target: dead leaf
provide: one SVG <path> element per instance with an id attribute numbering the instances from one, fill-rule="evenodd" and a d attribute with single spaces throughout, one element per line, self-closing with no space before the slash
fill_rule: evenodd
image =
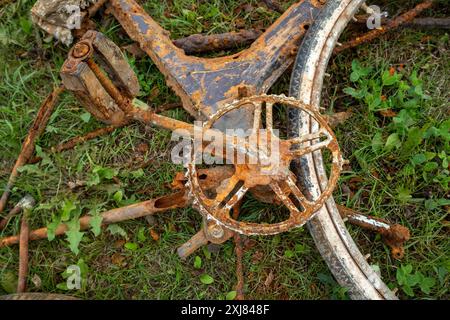
<path id="1" fill-rule="evenodd" d="M 75 182 L 69 181 L 67 184 L 67 185 L 69 188 L 69 189 L 73 190 L 77 188 L 82 187 L 86 185 L 86 181 L 76 180 Z"/>
<path id="2" fill-rule="evenodd" d="M 141 143 L 136 147 L 136 151 L 140 153 L 145 154 L 149 149 L 149 145 L 146 143 Z"/>
<path id="3" fill-rule="evenodd" d="M 257 243 L 257 241 L 253 239 L 247 238 L 244 241 L 244 249 L 247 250 L 248 250 L 254 247 Z"/>
<path id="4" fill-rule="evenodd" d="M 264 256 L 263 252 L 259 251 L 256 251 L 252 256 L 252 263 L 256 263 L 262 260 Z"/>
<path id="5" fill-rule="evenodd" d="M 116 253 L 112 255 L 111 260 L 113 264 L 118 266 L 122 267 L 126 265 L 125 259 L 124 255 L 123 257 L 120 253 Z"/>
<path id="6" fill-rule="evenodd" d="M 375 178 L 379 179 L 380 178 L 379 174 L 376 170 L 372 170 L 371 173 Z"/>
<path id="7" fill-rule="evenodd" d="M 391 109 L 387 109 L 383 110 L 380 110 L 379 113 L 384 117 L 396 117 L 397 115 L 397 113 Z"/>
<path id="8" fill-rule="evenodd" d="M 42 281 L 40 277 L 36 274 L 34 274 L 31 280 L 34 285 L 36 289 L 40 289 L 42 285 Z"/>
<path id="9" fill-rule="evenodd" d="M 155 231 L 156 230 L 150 229 L 150 234 L 152 238 L 154 241 L 158 241 L 160 239 L 160 235 Z"/>
<path id="10" fill-rule="evenodd" d="M 431 40 L 432 40 L 432 36 L 430 35 L 425 35 L 427 36 L 423 36 L 421 39 L 422 44 L 423 43 L 428 42 Z"/>
<path id="11" fill-rule="evenodd" d="M 347 184 L 343 183 L 341 185 L 342 193 L 345 195 L 349 196 L 351 199 L 354 195 L 354 194 L 351 190 Z"/>
<path id="12" fill-rule="evenodd" d="M 359 189 L 359 184 L 364 181 L 364 179 L 360 177 L 352 177 L 349 181 L 348 183 L 350 188 L 350 190 L 354 191 Z"/>
<path id="13" fill-rule="evenodd" d="M 244 29 L 246 27 L 246 23 L 244 19 L 240 18 L 236 18 L 238 19 L 235 19 L 234 24 L 237 30 L 238 29 Z"/>
<path id="14" fill-rule="evenodd" d="M 246 13 L 250 13 L 254 11 L 256 9 L 250 4 L 242 4 L 238 6 L 234 11 L 235 14 L 240 14 L 242 12 Z"/>
<path id="15" fill-rule="evenodd" d="M 327 122 L 330 126 L 330 127 L 334 128 L 339 125 L 343 123 L 347 120 L 352 116 L 352 112 L 351 110 L 347 110 L 349 111 L 335 113 L 331 115 L 324 115 L 324 117 Z"/>
<path id="16" fill-rule="evenodd" d="M 125 240 L 121 239 L 122 240 L 118 240 L 114 242 L 114 248 L 119 249 L 123 247 L 126 242 Z"/>
<path id="17" fill-rule="evenodd" d="M 174 190 L 181 190 L 185 188 L 186 180 L 186 178 L 184 172 L 178 172 L 175 177 L 172 183 L 171 184 L 171 188 Z"/>
<path id="18" fill-rule="evenodd" d="M 158 86 L 154 86 L 150 91 L 149 95 L 148 100 L 155 100 L 160 94 L 160 88 L 159 90 Z"/>
<path id="19" fill-rule="evenodd" d="M 155 217 L 151 215 L 147 216 L 145 218 L 147 222 L 150 226 L 155 226 L 157 223 L 157 221 Z"/>
<path id="20" fill-rule="evenodd" d="M 272 269 L 266 278 L 265 282 L 264 283 L 265 286 L 268 287 L 271 285 L 274 279 L 274 275 Z"/>
<path id="21" fill-rule="evenodd" d="M 173 223 L 169 223 L 168 228 L 170 232 L 175 233 L 177 232 L 177 228 L 176 227 Z"/>
<path id="22" fill-rule="evenodd" d="M 394 67 L 391 67 L 389 70 L 390 77 L 391 76 L 393 76 L 394 75 L 396 71 Z"/>

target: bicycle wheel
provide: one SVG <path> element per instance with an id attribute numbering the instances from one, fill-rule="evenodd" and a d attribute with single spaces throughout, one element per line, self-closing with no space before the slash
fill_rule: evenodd
<path id="1" fill-rule="evenodd" d="M 340 285 L 348 288 L 351 299 L 398 299 L 395 295 L 383 282 L 367 262 L 357 247 L 347 230 L 336 206 L 334 199 L 330 198 L 309 223 L 308 227 L 319 251 Z M 315 110 L 319 110 L 323 80 L 328 63 L 338 38 L 361 5 L 364 0 L 331 0 L 326 4 L 306 35 L 300 48 L 295 62 L 290 85 L 290 95 L 312 106 Z M 321 152 L 317 151 L 302 158 L 295 165 L 299 180 L 313 198 L 317 198 L 325 187 L 327 178 Z M 291 135 L 314 133 L 319 125 L 307 114 L 298 110 L 289 110 L 289 127 Z"/>

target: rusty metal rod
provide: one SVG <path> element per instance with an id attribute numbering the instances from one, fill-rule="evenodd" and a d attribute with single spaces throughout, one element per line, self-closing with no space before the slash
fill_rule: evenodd
<path id="1" fill-rule="evenodd" d="M 209 242 L 205 235 L 204 231 L 202 228 L 198 233 L 193 236 L 192 238 L 182 245 L 177 249 L 177 253 L 181 259 L 185 259 L 188 257 L 201 247 L 208 244 Z"/>
<path id="2" fill-rule="evenodd" d="M 379 233 L 386 232 L 392 227 L 386 220 L 365 215 L 361 214 L 358 212 L 345 206 L 337 205 L 340 214 L 344 220 L 346 220 L 352 224 L 356 225 L 365 229 L 373 231 Z"/>
<path id="3" fill-rule="evenodd" d="M 33 154 L 35 147 L 35 142 L 44 130 L 54 109 L 60 95 L 64 90 L 64 86 L 62 85 L 54 89 L 41 105 L 33 124 L 24 142 L 20 153 L 13 168 L 9 179 L 0 200 L 0 214 L 4 209 L 13 186 L 19 174 L 18 169 L 27 163 Z"/>
<path id="4" fill-rule="evenodd" d="M 20 242 L 19 247 L 19 265 L 18 280 L 17 293 L 22 293 L 26 291 L 27 277 L 28 273 L 29 245 L 29 233 L 28 216 L 30 209 L 26 208 L 24 211 L 22 218 L 19 239 Z"/>
<path id="5" fill-rule="evenodd" d="M 195 34 L 187 37 L 178 39 L 173 41 L 176 46 L 184 50 L 186 54 L 194 54 L 231 49 L 250 44 L 258 38 L 262 34 L 262 30 L 252 29 L 247 30 L 243 30 L 236 32 L 231 32 L 209 35 Z"/>
<path id="6" fill-rule="evenodd" d="M 115 130 L 119 128 L 123 127 L 129 124 L 127 121 L 123 123 L 118 125 L 112 125 L 94 130 L 84 135 L 75 137 L 71 139 L 66 142 L 62 143 L 50 148 L 50 149 L 46 150 L 47 152 L 56 153 L 72 149 L 77 145 L 107 134 L 111 133 Z M 33 164 L 38 162 L 43 159 L 40 157 L 35 157 L 30 159 L 28 163 Z"/>
<path id="7" fill-rule="evenodd" d="M 375 29 L 365 34 L 347 42 L 339 46 L 334 49 L 334 54 L 339 53 L 347 49 L 355 47 L 367 42 L 371 41 L 388 32 L 412 20 L 417 16 L 423 11 L 429 8 L 434 4 L 434 0 L 428 0 L 419 4 L 412 9 L 397 17 L 391 20 L 384 26 L 379 29 Z"/>
<path id="8" fill-rule="evenodd" d="M 158 198 L 135 204 L 121 208 L 114 209 L 107 211 L 102 214 L 102 225 L 106 225 L 119 222 L 138 218 L 172 209 L 181 208 L 185 207 L 188 203 L 187 197 L 184 191 L 180 192 Z M 47 239 L 47 233 L 48 229 L 45 227 L 29 232 L 29 240 Z M 19 236 L 16 235 L 0 239 L 0 248 L 3 247 L 10 246 L 19 242 Z M 85 230 L 89 227 L 92 216 L 87 215 L 80 218 L 80 230 Z M 58 225 L 55 231 L 55 235 L 63 235 L 68 229 L 66 224 L 63 223 Z"/>
<path id="9" fill-rule="evenodd" d="M 404 250 L 403 246 L 405 242 L 409 240 L 411 236 L 409 229 L 399 224 L 390 224 L 387 220 L 361 214 L 354 210 L 341 205 L 337 205 L 340 214 L 344 220 L 363 228 L 369 230 L 379 233 L 382 236 L 383 240 L 391 249 L 392 256 L 396 259 L 402 259 L 404 255 Z"/>
<path id="10" fill-rule="evenodd" d="M 247 30 L 243 30 L 232 32 L 208 35 L 200 34 L 194 34 L 183 38 L 177 39 L 172 41 L 175 46 L 183 50 L 187 55 L 194 54 L 207 53 L 216 51 L 227 50 L 236 48 L 251 44 L 263 33 L 261 30 L 255 29 L 249 29 Z M 147 56 L 147 55 L 140 47 L 138 43 L 134 43 L 123 48 L 137 58 L 141 58 Z"/>
<path id="11" fill-rule="evenodd" d="M 91 70 L 93 71 L 97 78 L 108 93 L 116 102 L 121 109 L 126 113 L 130 111 L 131 106 L 127 98 L 123 96 L 119 90 L 95 62 L 92 58 L 91 58 L 86 61 Z"/>

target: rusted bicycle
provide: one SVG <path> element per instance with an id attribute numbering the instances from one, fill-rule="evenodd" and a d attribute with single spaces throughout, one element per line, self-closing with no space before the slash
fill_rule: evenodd
<path id="1" fill-rule="evenodd" d="M 198 161 L 200 156 L 193 147 L 187 150 L 186 174 L 175 179 L 180 191 L 172 195 L 105 212 L 102 216 L 104 224 L 150 215 L 166 210 L 191 205 L 202 215 L 203 223 L 200 231 L 178 249 L 179 256 L 184 259 L 200 247 L 209 243 L 221 244 L 233 237 L 238 243 L 241 235 L 271 235 L 292 230 L 307 224 L 319 250 L 339 284 L 347 288 L 352 299 L 396 299 L 395 295 L 368 264 L 349 234 L 332 196 L 344 162 L 334 133 L 319 112 L 322 85 L 328 61 L 343 30 L 364 3 L 360 0 L 301 1 L 293 5 L 246 50 L 227 57 L 205 58 L 189 56 L 172 42 L 165 31 L 133 0 L 110 0 L 86 3 L 86 16 L 92 15 L 102 4 L 115 17 L 127 33 L 153 61 L 166 77 L 167 83 L 182 100 L 183 106 L 196 120 L 203 121 L 201 126 L 177 120 L 158 114 L 136 97 L 140 90 L 137 78 L 118 47 L 102 34 L 94 30 L 87 31 L 72 48 L 61 70 L 61 77 L 65 88 L 71 91 L 94 117 L 109 125 L 119 126 L 134 121 L 174 131 L 195 142 L 196 132 L 215 139 L 206 139 L 210 147 L 209 154 L 228 164 L 222 165 L 205 165 Z M 239 206 L 248 194 L 262 202 L 284 204 L 287 214 L 267 222 L 240 216 Z M 266 95 L 272 84 L 294 64 L 289 96 Z M 56 28 L 42 14 L 37 21 L 44 29 L 65 39 L 71 36 L 65 30 Z M 392 228 L 386 235 L 394 245 L 407 239 L 404 228 L 397 232 Z M 275 118 L 279 110 L 289 110 L 288 127 L 285 131 Z M 46 228 L 29 232 L 31 240 L 46 237 Z M 19 236 L 1 239 L 0 247 L 19 242 Z M 88 228 L 90 217 L 81 217 L 81 228 Z M 241 129 L 244 135 L 229 134 L 228 129 Z M 56 229 L 56 234 L 62 234 L 68 229 L 63 224 Z M 276 156 L 276 162 L 264 162 L 269 156 Z M 52 6 L 57 9 L 60 1 L 54 0 Z M 385 223 L 375 220 L 374 225 Z"/>

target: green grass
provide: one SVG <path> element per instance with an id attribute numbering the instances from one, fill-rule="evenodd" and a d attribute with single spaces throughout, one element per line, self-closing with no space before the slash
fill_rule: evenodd
<path id="1" fill-rule="evenodd" d="M 332 58 L 328 72 L 333 76 L 326 80 L 323 105 L 328 113 L 353 109 L 353 117 L 335 130 L 345 156 L 350 161 L 335 192 L 336 202 L 410 227 L 412 238 L 407 244 L 405 257 L 401 262 L 393 260 L 379 236 L 351 226 L 350 231 L 363 253 L 370 253 L 370 263 L 380 267 L 385 283 L 400 289 L 400 298 L 447 299 L 450 268 L 447 207 L 438 205 L 449 199 L 448 174 L 439 155 L 413 166 L 413 157 L 421 153 L 450 154 L 449 141 L 435 134 L 406 145 L 412 128 L 418 128 L 425 135 L 432 127 L 439 128 L 449 117 L 450 60 L 448 35 L 438 30 L 424 32 L 404 29 Z M 127 236 L 126 242 L 138 244 L 136 251 L 125 248 L 120 235 L 112 235 L 106 229 L 97 237 L 89 230 L 82 238 L 77 256 L 72 252 L 65 237 L 30 243 L 29 291 L 66 292 L 56 286 L 64 281 L 63 272 L 82 258 L 88 268 L 86 285 L 83 291 L 68 291 L 69 294 L 88 299 L 224 299 L 236 283 L 234 247 L 232 242 L 200 251 L 185 261 L 179 260 L 175 250 L 195 233 L 201 225 L 200 215 L 192 209 L 181 209 L 158 215 L 151 226 L 145 219 L 120 223 Z M 8 209 L 28 192 L 40 203 L 30 219 L 33 229 L 45 225 L 61 212 L 64 202 L 73 201 L 76 209 L 69 211 L 70 219 L 89 212 L 105 210 L 169 193 L 168 185 L 180 168 L 170 162 L 170 133 L 135 124 L 60 154 L 45 154 L 46 162 L 26 167 L 17 182 Z M 0 187 L 4 185 L 40 103 L 59 79 L 58 72 L 69 50 L 51 41 L 35 28 L 29 28 L 29 11 L 34 1 L 20 0 L 0 9 Z M 244 256 L 247 297 L 254 299 L 313 299 L 346 298 L 345 293 L 335 283 L 306 229 L 301 229 L 272 237 L 257 237 Z M 176 38 L 199 32 L 218 33 L 254 26 L 267 26 L 280 15 L 267 10 L 259 1 L 198 1 L 188 0 L 165 2 L 150 0 L 144 4 L 149 13 Z M 405 108 L 412 112 L 413 124 L 406 127 L 395 126 L 393 118 L 385 118 L 367 101 L 351 97 L 344 88 L 356 88 L 380 84 L 383 71 L 404 64 L 402 77 L 408 81 L 415 69 L 429 100 L 418 99 L 411 108 L 396 101 L 389 109 L 399 113 Z M 85 112 L 73 96 L 65 93 L 38 145 L 43 149 L 103 126 L 92 118 L 86 123 Z M 130 58 L 143 88 L 141 99 L 146 99 L 153 106 L 177 100 L 149 58 L 136 61 Z M 9 293 L 8 284 L 15 281 L 18 265 L 18 247 L 0 249 L 0 294 Z M 97 27 L 120 45 L 130 42 L 117 24 L 109 17 Z M 68 182 L 93 181 L 97 167 L 115 170 L 120 185 L 102 173 L 99 181 L 76 189 L 69 189 Z M 352 63 L 356 58 L 363 67 L 371 66 L 372 72 L 363 79 L 351 82 Z M 273 93 L 286 93 L 290 74 L 286 72 L 273 89 Z M 384 1 L 394 13 L 403 6 L 412 7 L 418 1 Z M 0 236 L 18 233 L 20 221 L 14 218 Z M 397 99 L 399 88 L 398 83 L 382 89 L 387 98 Z M 435 281 L 430 291 L 421 289 L 418 273 Z M 191 119 L 186 112 L 174 109 L 166 114 L 183 120 Z M 251 212 L 263 211 L 265 206 L 252 201 L 245 206 Z M 392 133 L 398 137 L 391 150 L 383 148 Z M 215 280 L 209 286 L 200 281 L 201 274 L 209 274 Z M 142 172 L 137 170 L 138 164 L 149 159 L 155 160 Z M 372 147 L 376 132 L 382 138 L 382 147 Z M 425 14 L 439 16 L 449 14 L 442 8 Z M 152 227 L 160 236 L 159 241 L 152 240 L 149 231 Z M 402 281 L 405 277 L 413 289 L 413 297 Z M 264 284 L 271 271 L 275 277 L 268 287 Z M 112 262 L 114 256 L 124 260 L 120 267 Z M 201 268 L 194 266 L 195 255 L 201 258 Z M 41 284 L 37 286 L 30 280 L 39 276 Z M 242 4 L 251 4 L 254 9 L 245 11 Z M 146 144 L 149 150 L 141 152 L 140 144 Z M 404 274 L 409 264 L 413 272 Z M 418 98 L 407 92 L 408 99 Z"/>

